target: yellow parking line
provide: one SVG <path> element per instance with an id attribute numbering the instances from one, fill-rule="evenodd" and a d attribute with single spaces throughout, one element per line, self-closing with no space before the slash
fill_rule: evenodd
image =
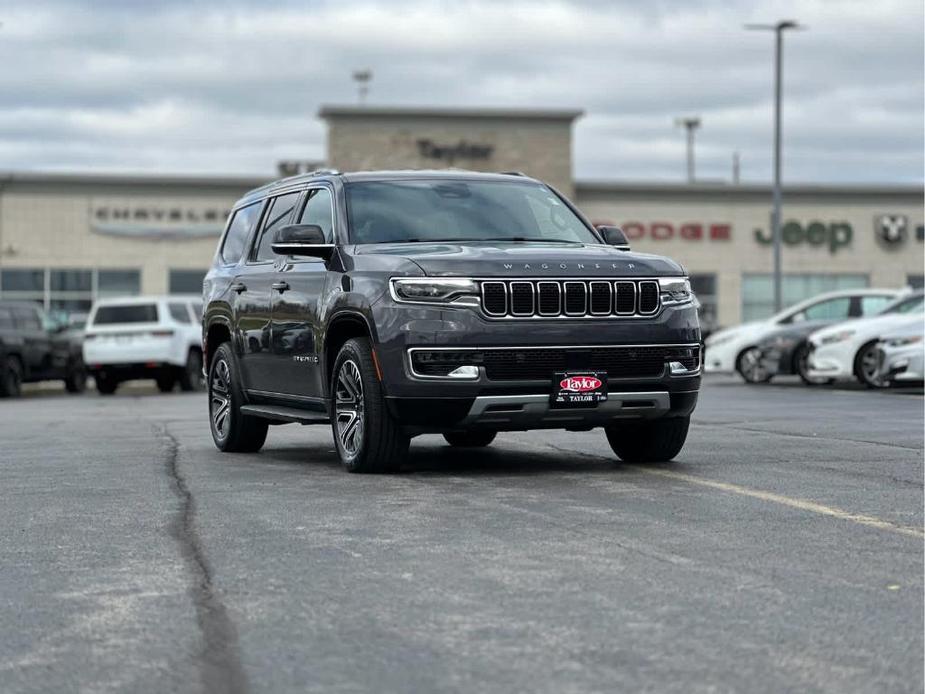
<path id="1" fill-rule="evenodd" d="M 715 481 L 670 470 L 631 465 L 626 467 L 635 471 L 664 477 L 779 504 L 805 511 L 844 520 L 869 527 L 918 538 L 925 538 L 925 531 L 921 528 L 901 525 L 871 516 L 853 513 L 845 510 L 811 501 L 760 490 L 753 489 L 730 483 Z"/>
<path id="2" fill-rule="evenodd" d="M 800 510 L 844 520 L 865 526 L 902 535 L 925 539 L 925 529 L 902 525 L 871 516 L 854 513 L 834 507 L 803 499 L 794 498 L 775 493 L 750 488 L 731 483 L 716 481 L 667 469 L 624 464 L 625 469 L 663 477 L 783 505 Z M 518 440 L 518 444 L 529 448 L 563 450 L 555 446 L 529 443 Z M 609 458 L 595 454 L 567 451 L 590 457 L 605 459 Z"/>

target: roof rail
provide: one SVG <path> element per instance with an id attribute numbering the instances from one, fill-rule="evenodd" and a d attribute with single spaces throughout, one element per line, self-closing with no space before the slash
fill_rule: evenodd
<path id="1" fill-rule="evenodd" d="M 511 175 L 515 176 L 528 177 L 526 176 L 528 175 L 523 172 L 519 171 L 503 171 L 498 173 L 505 175 Z"/>
<path id="2" fill-rule="evenodd" d="M 297 174 L 287 177 L 271 181 L 248 192 L 245 196 L 253 195 L 260 192 L 278 187 L 288 183 L 295 183 L 304 180 L 308 180 L 316 176 L 323 175 L 340 175 L 340 170 L 323 168 L 304 173 Z"/>

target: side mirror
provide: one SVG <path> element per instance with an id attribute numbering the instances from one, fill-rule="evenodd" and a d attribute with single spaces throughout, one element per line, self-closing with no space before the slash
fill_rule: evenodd
<path id="1" fill-rule="evenodd" d="M 320 226 L 309 224 L 294 224 L 282 227 L 277 231 L 271 247 L 274 253 L 285 256 L 305 256 L 321 258 L 325 261 L 329 260 L 336 246 L 327 242 Z"/>
<path id="2" fill-rule="evenodd" d="M 599 225 L 596 228 L 603 238 L 605 243 L 613 246 L 620 250 L 629 251 L 630 247 L 629 243 L 622 229 L 616 226 L 606 225 Z"/>

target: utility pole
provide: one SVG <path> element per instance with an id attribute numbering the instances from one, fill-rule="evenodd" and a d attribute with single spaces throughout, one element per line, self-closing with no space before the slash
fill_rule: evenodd
<path id="1" fill-rule="evenodd" d="M 774 108 L 774 131 L 773 160 L 774 176 L 771 220 L 773 244 L 774 279 L 774 292 L 775 312 L 779 312 L 782 308 L 781 243 L 781 210 L 782 202 L 781 179 L 781 156 L 782 66 L 783 32 L 789 29 L 805 29 L 795 21 L 791 20 L 785 20 L 772 24 L 749 24 L 744 27 L 751 30 L 775 31 Z"/>
<path id="2" fill-rule="evenodd" d="M 695 130 L 700 127 L 701 121 L 699 117 L 687 117 L 685 118 L 676 118 L 675 121 L 676 126 L 680 126 L 686 128 L 687 148 L 686 164 L 687 170 L 687 179 L 688 183 L 694 183 L 696 178 L 695 173 L 694 134 Z"/>
<path id="3" fill-rule="evenodd" d="M 361 106 L 364 104 L 369 90 L 369 84 L 372 78 L 373 74 L 370 69 L 356 70 L 352 74 L 352 79 L 357 83 L 358 95 L 358 102 Z"/>
<path id="4" fill-rule="evenodd" d="M 741 169 L 740 153 L 734 150 L 732 158 L 732 180 L 733 184 L 738 185 L 740 182 L 740 167 Z"/>

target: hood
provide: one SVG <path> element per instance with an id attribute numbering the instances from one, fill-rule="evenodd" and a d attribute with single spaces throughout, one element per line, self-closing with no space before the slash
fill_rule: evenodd
<path id="1" fill-rule="evenodd" d="M 459 243 L 423 243 L 371 244 L 356 246 L 354 252 L 356 256 L 390 256 L 410 260 L 416 264 L 429 276 L 447 275 L 484 277 L 603 276 L 676 276 L 685 274 L 683 268 L 672 260 L 660 256 L 622 251 L 611 246 L 574 243 L 476 242 Z"/>
<path id="2" fill-rule="evenodd" d="M 810 339 L 816 342 L 823 338 L 849 330 L 853 331 L 860 336 L 870 335 L 877 336 L 884 331 L 914 325 L 923 321 L 923 314 L 902 314 L 896 313 L 856 319 L 841 322 L 813 333 Z"/>

